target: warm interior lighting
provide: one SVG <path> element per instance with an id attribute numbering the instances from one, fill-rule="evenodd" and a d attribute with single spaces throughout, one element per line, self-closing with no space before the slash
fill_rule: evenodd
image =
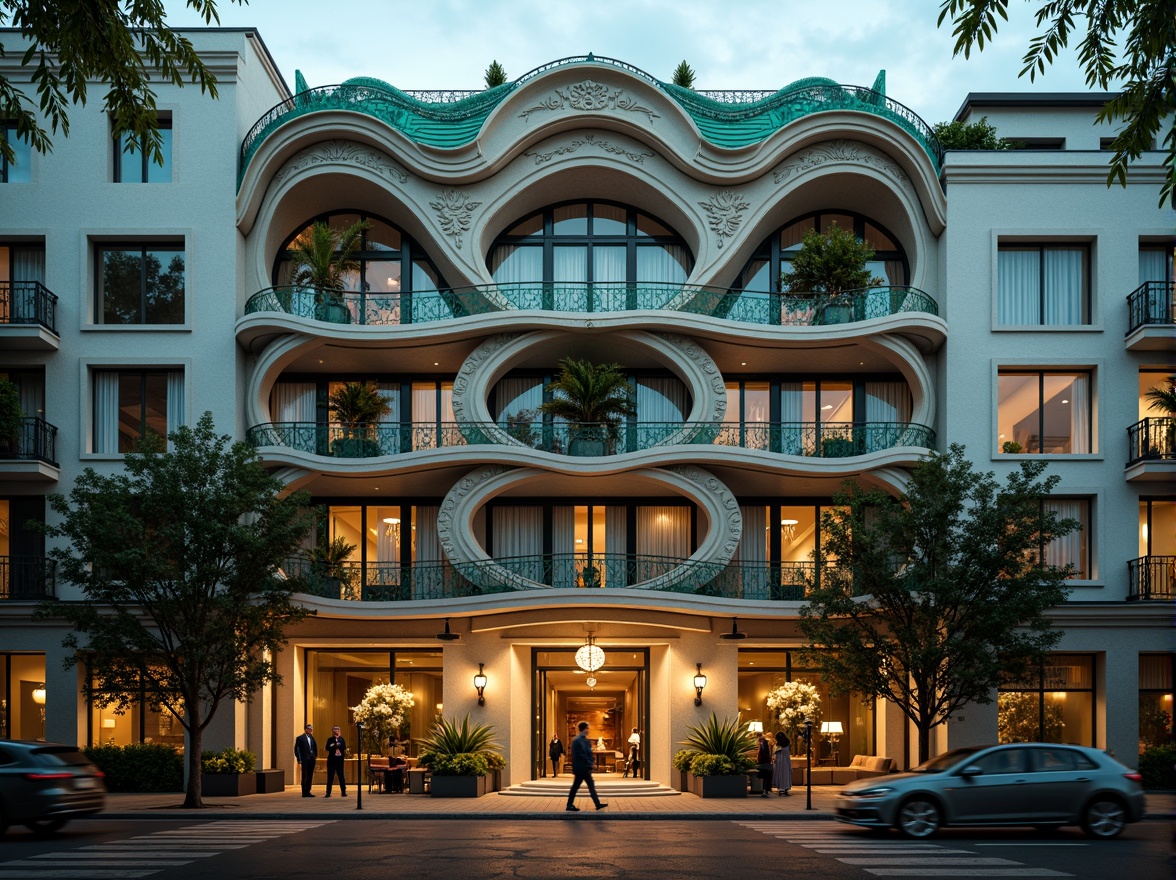
<path id="1" fill-rule="evenodd" d="M 585 644 L 578 649 L 575 655 L 575 661 L 581 669 L 589 673 L 593 673 L 602 668 L 606 660 L 605 652 L 595 642 L 594 636 L 589 634 Z"/>
<path id="2" fill-rule="evenodd" d="M 762 733 L 764 728 L 762 721 L 750 721 L 748 724 L 748 731 L 753 734 L 757 734 Z"/>
<path id="3" fill-rule="evenodd" d="M 46 701 L 46 686 L 42 683 L 32 690 L 32 698 L 35 703 L 40 706 L 44 706 Z"/>
<path id="4" fill-rule="evenodd" d="M 795 519 L 782 519 L 781 522 L 783 536 L 790 542 L 795 541 L 795 528 L 799 521 Z"/>
<path id="5" fill-rule="evenodd" d="M 116 725 L 116 720 L 112 718 L 102 719 L 102 725 L 103 729 L 110 730 L 115 729 Z"/>

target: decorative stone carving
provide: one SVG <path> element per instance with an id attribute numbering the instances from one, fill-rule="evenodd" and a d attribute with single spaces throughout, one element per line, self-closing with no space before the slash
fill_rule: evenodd
<path id="1" fill-rule="evenodd" d="M 724 511 L 724 521 L 715 524 L 715 528 L 725 528 L 725 533 L 722 537 L 721 550 L 719 554 L 713 555 L 706 561 L 725 565 L 730 562 L 740 543 L 742 532 L 742 519 L 738 500 L 730 489 L 720 480 L 709 472 L 695 466 L 678 465 L 666 469 L 671 472 L 703 489 L 705 493 L 712 496 Z"/>
<path id="2" fill-rule="evenodd" d="M 717 246 L 721 249 L 725 240 L 736 233 L 743 217 L 743 213 L 751 207 L 750 203 L 746 202 L 740 194 L 730 189 L 718 193 L 709 200 L 697 203 L 707 212 L 709 228 L 718 237 Z"/>
<path id="3" fill-rule="evenodd" d="M 471 228 L 473 210 L 480 206 L 483 202 L 470 200 L 468 194 L 454 189 L 438 193 L 438 200 L 429 203 L 436 213 L 439 224 L 444 234 L 453 237 L 457 247 L 462 247 L 462 235 Z"/>
<path id="4" fill-rule="evenodd" d="M 570 154 L 575 152 L 582 147 L 595 147 L 607 153 L 624 157 L 637 164 L 643 164 L 644 158 L 653 158 L 654 152 L 632 152 L 599 137 L 593 133 L 589 133 L 580 138 L 575 139 L 569 144 L 544 153 L 534 152 L 527 152 L 523 155 L 534 158 L 536 165 L 544 164 L 556 156 Z"/>
<path id="5" fill-rule="evenodd" d="M 482 483 L 511 469 L 504 465 L 490 465 L 476 470 L 459 480 L 447 494 L 439 508 L 437 519 L 438 538 L 446 558 L 456 564 L 462 561 L 464 557 L 454 539 L 454 513 L 461 505 L 462 500 L 478 487 Z"/>
<path id="6" fill-rule="evenodd" d="M 485 340 L 474 351 L 469 354 L 455 376 L 451 398 L 451 407 L 455 420 L 459 427 L 468 424 L 473 420 L 470 415 L 467 398 L 471 377 L 475 375 L 485 362 L 495 355 L 499 350 L 522 334 L 516 333 L 503 333 Z M 488 425 L 482 427 L 483 432 L 489 435 L 491 441 L 505 445 L 518 446 L 523 445 L 500 429 Z"/>
<path id="7" fill-rule="evenodd" d="M 590 80 L 583 81 L 563 88 L 554 88 L 555 96 L 550 96 L 519 114 L 527 122 L 531 114 L 540 111 L 552 111 L 568 108 L 583 112 L 597 112 L 607 110 L 617 110 L 645 114 L 651 124 L 658 115 L 649 108 L 640 105 L 634 98 L 626 96 L 623 88 L 615 88 Z"/>
<path id="8" fill-rule="evenodd" d="M 408 174 L 394 163 L 385 155 L 368 147 L 352 142 L 340 140 L 333 140 L 317 144 L 300 152 L 290 159 L 273 177 L 273 183 L 278 184 L 288 177 L 306 168 L 324 164 L 350 164 L 372 171 L 390 181 L 402 184 L 408 183 Z"/>
<path id="9" fill-rule="evenodd" d="M 889 176 L 902 186 L 906 187 L 910 185 L 909 179 L 902 169 L 886 157 L 860 142 L 838 139 L 816 145 L 786 162 L 775 172 L 774 179 L 778 185 L 794 175 L 798 176 L 813 169 L 830 162 L 847 162 L 863 164 L 876 168 Z"/>
<path id="10" fill-rule="evenodd" d="M 702 417 L 713 426 L 720 427 L 724 422 L 727 403 L 725 382 L 720 370 L 702 347 L 692 339 L 675 334 L 661 333 L 659 337 L 677 349 L 679 354 L 692 361 L 705 376 L 710 388 L 713 405 L 710 413 Z M 683 441 L 675 436 L 667 439 L 666 444 Z"/>

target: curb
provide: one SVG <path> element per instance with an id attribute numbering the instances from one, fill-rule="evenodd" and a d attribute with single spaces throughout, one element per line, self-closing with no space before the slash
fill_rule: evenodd
<path id="1" fill-rule="evenodd" d="M 588 821 L 594 819 L 613 821 L 717 821 L 725 820 L 788 821 L 835 820 L 834 813 L 815 811 L 804 813 L 647 813 L 635 812 L 599 813 L 585 809 L 578 815 L 565 812 L 439 813 L 398 813 L 352 810 L 346 813 L 274 812 L 225 815 L 219 811 L 177 810 L 169 814 L 140 812 L 103 812 L 78 818 L 116 820 L 145 820 L 172 821 L 178 819 L 221 819 L 279 821 L 304 820 L 358 820 L 437 821 L 441 820 L 486 821 L 542 820 L 551 821 Z"/>

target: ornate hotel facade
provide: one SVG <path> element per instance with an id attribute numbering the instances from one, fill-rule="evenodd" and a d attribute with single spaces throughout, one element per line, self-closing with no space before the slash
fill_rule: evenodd
<path id="1" fill-rule="evenodd" d="M 608 753 L 623 751 L 630 727 L 642 731 L 648 777 L 665 782 L 688 724 L 712 712 L 768 722 L 766 692 L 789 679 L 818 680 L 797 625 L 824 509 L 845 479 L 897 493 L 922 455 L 961 442 L 980 469 L 1006 473 L 1025 457 L 1045 457 L 1062 480 L 1052 503 L 1084 527 L 1048 553 L 1076 568 L 1069 601 L 1052 613 L 1064 636 L 1046 667 L 937 730 L 936 749 L 1003 738 L 1045 738 L 1107 748 L 1131 765 L 1142 742 L 1171 736 L 1176 491 L 1172 420 L 1147 409 L 1143 393 L 1174 373 L 1173 212 L 1157 207 L 1161 153 L 1145 154 L 1122 188 L 1105 186 L 1109 130 L 1092 123 L 1105 95 L 967 95 L 957 118 L 987 118 L 1025 150 L 946 152 L 922 119 L 886 95 L 883 74 L 870 88 L 808 78 L 775 92 L 693 93 L 610 58 L 564 58 L 490 91 L 407 93 L 372 78 L 290 91 L 255 31 L 216 29 L 188 33 L 220 80 L 220 99 L 158 85 L 167 161 L 161 168 L 124 153 L 97 105 L 74 109 L 69 139 L 0 169 L 0 372 L 19 386 L 26 425 L 0 459 L 0 697 L 0 735 L 84 742 L 183 742 L 179 728 L 145 703 L 118 715 L 80 698 L 83 669 L 63 670 L 63 626 L 31 615 L 41 596 L 78 600 L 77 588 L 56 579 L 43 538 L 27 524 L 47 517 L 46 494 L 67 491 L 84 466 L 112 474 L 144 430 L 168 431 L 211 410 L 218 429 L 248 441 L 289 488 L 307 490 L 324 512 L 314 540 L 344 539 L 346 557 L 298 599 L 317 614 L 290 631 L 281 684 L 221 713 L 205 744 L 250 747 L 262 766 L 293 769 L 289 743 L 305 721 L 341 725 L 371 682 L 395 680 L 417 698 L 405 738 L 419 737 L 437 713 L 492 723 L 507 752 L 509 783 L 547 774 L 544 743 L 588 717 Z M 637 411 L 594 450 L 572 426 L 539 410 L 565 357 L 621 365 Z M 851 229 L 874 249 L 879 286 L 835 299 L 782 294 L 780 282 L 807 229 Z M 893 705 L 828 694 L 821 715 L 845 731 L 826 761 L 873 753 L 913 764 L 913 731 Z M 367 225 L 340 302 L 293 283 L 288 246 L 317 220 L 342 230 L 363 219 Z M 330 395 L 353 382 L 374 382 L 389 412 L 358 440 L 333 418 Z M 590 637 L 605 653 L 601 668 L 578 668 L 574 654 Z M 9 79 L 29 81 L 14 49 L 0 63 Z M 472 679 L 484 673 L 483 706 Z"/>

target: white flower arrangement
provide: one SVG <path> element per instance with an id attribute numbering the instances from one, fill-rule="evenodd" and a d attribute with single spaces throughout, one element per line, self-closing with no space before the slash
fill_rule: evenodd
<path id="1" fill-rule="evenodd" d="M 355 721 L 363 724 L 365 740 L 378 746 L 382 745 L 403 726 L 408 712 L 415 704 L 413 695 L 399 685 L 391 684 L 374 684 L 368 689 L 359 705 L 350 708 Z"/>
<path id="2" fill-rule="evenodd" d="M 806 718 L 810 719 L 815 727 L 819 727 L 820 713 L 820 695 L 817 686 L 801 680 L 795 680 L 773 689 L 767 696 L 767 706 L 771 710 L 781 729 L 792 735 L 798 732 Z"/>

